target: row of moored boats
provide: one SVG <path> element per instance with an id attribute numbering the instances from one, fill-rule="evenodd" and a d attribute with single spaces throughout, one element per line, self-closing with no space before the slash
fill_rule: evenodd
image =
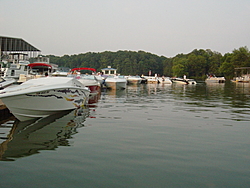
<path id="1" fill-rule="evenodd" d="M 76 68 L 66 72 L 64 71 L 52 71 L 53 68 L 51 64 L 42 62 L 31 63 L 19 62 L 18 66 L 13 64 L 12 68 L 1 69 L 2 73 L 0 83 L 0 98 L 15 117 L 21 121 L 31 120 L 30 119 L 46 117 L 61 111 L 71 110 L 88 104 L 89 100 L 100 93 L 101 88 L 114 89 L 125 89 L 127 84 L 155 83 L 170 84 L 174 83 L 179 84 L 192 85 L 196 84 L 196 81 L 192 79 L 187 79 L 185 75 L 183 78 L 175 78 L 151 76 L 122 76 L 115 73 L 111 74 L 106 74 L 105 70 L 101 74 L 96 74 L 96 70 L 92 68 Z M 225 81 L 224 77 L 209 77 L 205 82 L 220 83 L 226 82 Z M 89 70 L 93 72 L 90 74 L 81 74 L 81 70 Z M 12 84 L 18 82 L 19 84 L 12 85 Z"/>

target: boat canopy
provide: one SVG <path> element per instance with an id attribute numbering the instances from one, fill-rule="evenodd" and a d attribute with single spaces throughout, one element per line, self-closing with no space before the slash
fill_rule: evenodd
<path id="1" fill-rule="evenodd" d="M 92 68 L 87 68 L 84 67 L 80 68 L 75 68 L 71 69 L 72 72 L 76 71 L 85 70 L 89 70 L 95 72 L 96 72 L 96 69 Z"/>
<path id="2" fill-rule="evenodd" d="M 48 64 L 44 63 L 31 63 L 27 65 L 32 68 L 35 67 L 48 67 L 52 68 L 52 66 Z"/>

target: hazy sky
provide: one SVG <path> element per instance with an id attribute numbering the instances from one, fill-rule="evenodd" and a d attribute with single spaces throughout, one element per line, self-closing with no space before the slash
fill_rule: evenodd
<path id="1" fill-rule="evenodd" d="M 51 54 L 61 56 L 67 54 L 69 55 L 90 52 L 96 52 L 126 50 L 136 51 L 141 50 L 155 54 L 168 57 L 172 57 L 180 53 L 188 53 L 195 49 L 208 49 L 219 52 L 223 54 L 243 46 L 250 47 L 250 0 L 0 0 L 0 36 L 5 36 L 21 38 L 33 45 L 42 51 L 42 54 L 47 55 Z"/>

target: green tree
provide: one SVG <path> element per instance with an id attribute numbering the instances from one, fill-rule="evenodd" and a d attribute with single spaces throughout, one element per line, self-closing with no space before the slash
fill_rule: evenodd
<path id="1" fill-rule="evenodd" d="M 204 57 L 201 55 L 190 54 L 188 57 L 187 64 L 188 72 L 188 76 L 191 77 L 197 77 L 195 78 L 201 77 L 205 74 L 206 68 L 206 61 L 205 57 Z"/>
<path id="2" fill-rule="evenodd" d="M 178 57 L 174 59 L 173 64 L 172 70 L 173 72 L 173 76 L 180 77 L 184 75 L 187 75 L 188 76 L 187 68 L 186 63 L 187 65 L 187 61 L 186 58 L 178 58 Z"/>
<path id="3" fill-rule="evenodd" d="M 247 47 L 241 47 L 238 49 L 234 49 L 232 55 L 232 63 L 233 63 L 235 68 L 238 67 L 249 67 L 250 65 L 250 53 Z"/>
<path id="4" fill-rule="evenodd" d="M 232 79 L 234 76 L 234 65 L 231 63 L 226 61 L 224 62 L 223 62 L 220 68 L 220 72 L 224 74 L 224 76 L 228 79 Z"/>

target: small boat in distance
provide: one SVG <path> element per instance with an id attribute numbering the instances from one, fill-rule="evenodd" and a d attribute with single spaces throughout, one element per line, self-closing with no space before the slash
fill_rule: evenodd
<path id="1" fill-rule="evenodd" d="M 172 79 L 171 79 L 173 83 L 186 85 L 190 83 L 185 79 L 181 78 L 174 78 Z"/>
<path id="2" fill-rule="evenodd" d="M 78 80 L 72 78 L 64 77 L 43 77 L 45 78 L 32 79 L 27 81 L 20 85 L 13 87 L 8 87 L 0 92 L 0 97 L 3 102 L 16 118 L 21 121 L 31 120 L 30 119 L 46 117 L 53 114 L 61 111 L 70 110 L 74 109 L 86 104 L 88 100 L 90 92 L 88 88 L 84 87 Z"/>
<path id="3" fill-rule="evenodd" d="M 193 79 L 186 79 L 186 81 L 187 81 L 189 85 L 194 85 L 198 83 Z"/>
<path id="4" fill-rule="evenodd" d="M 172 82 L 170 78 L 168 77 L 161 76 L 163 77 L 159 78 L 159 82 L 163 84 L 172 84 Z"/>
<path id="5" fill-rule="evenodd" d="M 128 84 L 140 84 L 142 82 L 142 78 L 139 76 L 128 76 L 126 77 L 127 79 Z"/>
<path id="6" fill-rule="evenodd" d="M 194 85 L 198 83 L 193 79 L 188 79 L 187 80 L 186 75 L 184 75 L 183 78 L 173 78 L 172 81 L 174 83 L 186 85 L 189 84 L 190 85 Z"/>
<path id="7" fill-rule="evenodd" d="M 225 78 L 223 77 L 217 77 L 214 75 L 210 75 L 212 74 L 206 76 L 208 77 L 205 79 L 206 84 L 207 83 L 225 83 Z"/>
<path id="8" fill-rule="evenodd" d="M 250 83 L 250 67 L 238 67 L 240 68 L 235 68 L 236 77 L 233 78 L 233 80 L 231 80 L 232 82 L 239 83 Z"/>
<path id="9" fill-rule="evenodd" d="M 160 83 L 160 82 L 158 77 L 150 76 L 145 76 L 146 80 L 147 78 L 147 83 L 150 84 L 156 84 Z"/>

